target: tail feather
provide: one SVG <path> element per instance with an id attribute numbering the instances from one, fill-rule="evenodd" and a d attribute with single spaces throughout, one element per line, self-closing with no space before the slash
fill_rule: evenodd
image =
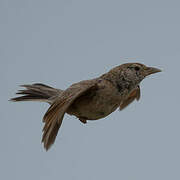
<path id="1" fill-rule="evenodd" d="M 48 102 L 49 104 L 53 104 L 53 103 L 59 95 L 60 96 L 63 92 L 64 91 L 60 89 L 56 89 L 46 85 L 37 83 L 36 84 L 28 85 L 22 85 L 20 86 L 25 88 L 24 90 L 20 90 L 15 94 L 19 95 L 23 95 L 21 96 L 10 99 L 12 101 L 18 102 L 19 101 L 39 101 Z M 46 123 L 43 130 L 44 132 L 42 140 L 43 143 L 44 141 L 44 146 L 47 151 L 54 142 L 61 124 L 62 123 L 53 122 L 53 126 L 51 120 L 50 122 Z M 47 137 L 46 138 L 48 131 L 49 133 L 49 128 L 51 131 L 51 135 Z"/>
<path id="2" fill-rule="evenodd" d="M 20 90 L 15 94 L 19 95 L 23 95 L 21 96 L 10 99 L 12 101 L 16 101 L 14 102 L 21 101 L 40 101 L 47 102 L 51 104 L 56 97 L 61 93 L 63 92 L 62 90 L 53 88 L 49 86 L 43 84 L 37 83 L 36 84 L 28 85 L 22 85 L 20 86 L 25 88 L 24 90 Z"/>

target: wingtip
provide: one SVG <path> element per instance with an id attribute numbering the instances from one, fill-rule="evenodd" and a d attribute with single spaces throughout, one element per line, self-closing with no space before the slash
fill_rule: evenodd
<path id="1" fill-rule="evenodd" d="M 51 148 L 52 144 L 48 144 L 43 138 L 41 142 L 42 143 L 43 143 L 44 148 L 46 152 Z"/>

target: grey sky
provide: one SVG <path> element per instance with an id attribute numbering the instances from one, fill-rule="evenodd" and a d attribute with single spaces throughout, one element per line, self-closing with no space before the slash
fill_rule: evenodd
<path id="1" fill-rule="evenodd" d="M 41 180 L 55 179 L 72 180 L 107 180 L 111 179 L 134 180 L 171 180 L 180 180 L 180 132 L 179 111 L 180 87 L 179 83 L 180 51 L 180 1 L 173 1 L 156 0 L 146 1 L 90 0 L 50 0 L 0 0 L 0 6 L 0 78 L 1 86 L 0 103 L 1 107 L 0 112 L 1 119 L 0 132 L 1 151 L 0 149 L 0 179 L 6 180 L 30 180 L 34 179 Z M 49 105 L 35 102 L 11 103 L 7 101 L 17 90 L 19 84 L 39 82 L 63 89 L 77 81 L 96 77 L 115 66 L 127 62 L 139 62 L 163 69 L 162 73 L 156 74 L 144 80 L 141 84 L 142 96 L 140 101 L 134 103 L 122 112 L 117 111 L 102 120 L 90 122 L 84 125 L 74 117 L 66 115 L 56 141 L 50 151 L 45 152 L 41 143 L 42 118 Z"/>

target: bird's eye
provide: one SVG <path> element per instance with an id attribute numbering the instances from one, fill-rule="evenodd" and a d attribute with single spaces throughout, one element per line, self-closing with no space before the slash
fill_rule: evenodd
<path id="1" fill-rule="evenodd" d="M 137 72 L 138 70 L 139 72 L 140 68 L 139 66 L 135 66 L 134 68 Z"/>

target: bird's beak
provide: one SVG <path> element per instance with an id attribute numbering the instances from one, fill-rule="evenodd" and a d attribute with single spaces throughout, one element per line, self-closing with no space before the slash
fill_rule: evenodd
<path id="1" fill-rule="evenodd" d="M 161 72 L 161 70 L 157 68 L 151 67 L 146 67 L 145 70 L 145 76 L 149 76 L 148 75 L 156 73 Z"/>

